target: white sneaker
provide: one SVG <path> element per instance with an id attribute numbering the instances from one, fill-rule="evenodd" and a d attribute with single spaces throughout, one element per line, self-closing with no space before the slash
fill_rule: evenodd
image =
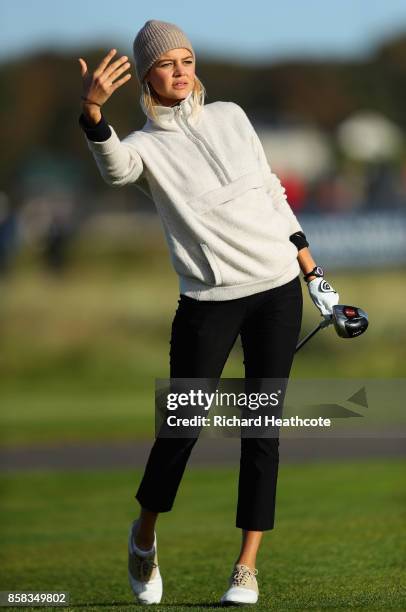
<path id="1" fill-rule="evenodd" d="M 129 583 L 138 603 L 143 604 L 149 604 L 160 603 L 162 596 L 163 589 L 162 580 L 159 569 L 157 554 L 157 540 L 155 531 L 154 533 L 154 544 L 151 553 L 144 557 L 137 554 L 134 548 L 134 538 L 136 531 L 137 519 L 131 523 L 128 541 L 128 573 Z"/>
<path id="2" fill-rule="evenodd" d="M 220 601 L 224 605 L 236 605 L 253 604 L 257 603 L 259 592 L 256 577 L 258 573 L 257 569 L 252 570 L 247 566 L 243 564 L 236 564 L 229 580 L 229 588 L 223 596 Z"/>

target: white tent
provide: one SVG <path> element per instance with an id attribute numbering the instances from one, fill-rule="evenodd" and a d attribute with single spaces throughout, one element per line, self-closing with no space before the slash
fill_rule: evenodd
<path id="1" fill-rule="evenodd" d="M 326 136 L 316 128 L 304 126 L 298 127 L 276 128 L 256 128 L 271 168 L 277 172 L 286 173 L 292 173 L 306 181 L 316 179 L 324 174 L 332 167 L 333 161 L 330 144 Z"/>
<path id="2" fill-rule="evenodd" d="M 354 114 L 342 122 L 337 131 L 337 140 L 343 152 L 350 158 L 363 161 L 374 161 L 391 159 L 396 156 L 399 152 L 403 142 L 403 134 L 401 130 L 398 126 L 383 115 L 374 111 L 363 110 Z"/>

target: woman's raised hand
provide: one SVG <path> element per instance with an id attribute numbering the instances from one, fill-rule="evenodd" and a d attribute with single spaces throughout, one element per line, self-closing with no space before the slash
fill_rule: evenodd
<path id="1" fill-rule="evenodd" d="M 84 59 L 79 58 L 79 62 L 81 67 L 81 73 L 83 81 L 83 99 L 83 105 L 86 115 L 95 117 L 95 113 L 100 116 L 100 108 L 110 97 L 114 92 L 131 78 L 130 72 L 121 78 L 118 78 L 131 66 L 126 55 L 110 63 L 112 59 L 117 52 L 116 49 L 111 49 L 94 71 L 89 73 L 87 65 Z"/>

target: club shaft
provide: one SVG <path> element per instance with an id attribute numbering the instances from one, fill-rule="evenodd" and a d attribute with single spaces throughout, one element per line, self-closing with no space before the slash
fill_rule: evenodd
<path id="1" fill-rule="evenodd" d="M 296 347 L 295 352 L 296 352 L 311 338 L 321 329 L 322 325 L 320 324 L 310 332 L 301 340 L 299 342 Z"/>

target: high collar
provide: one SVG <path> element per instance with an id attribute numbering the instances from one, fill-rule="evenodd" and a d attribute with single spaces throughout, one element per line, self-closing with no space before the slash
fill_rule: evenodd
<path id="1" fill-rule="evenodd" d="M 182 119 L 186 119 L 192 124 L 196 122 L 199 114 L 201 114 L 198 111 L 192 114 L 193 108 L 193 103 L 192 92 L 190 92 L 184 99 L 172 106 L 155 105 L 154 109 L 157 115 L 157 120 L 153 119 L 143 108 L 145 114 L 147 115 L 147 125 L 151 128 L 157 127 L 169 130 L 174 130 L 178 131 L 180 128 L 176 116 L 180 115 Z"/>

